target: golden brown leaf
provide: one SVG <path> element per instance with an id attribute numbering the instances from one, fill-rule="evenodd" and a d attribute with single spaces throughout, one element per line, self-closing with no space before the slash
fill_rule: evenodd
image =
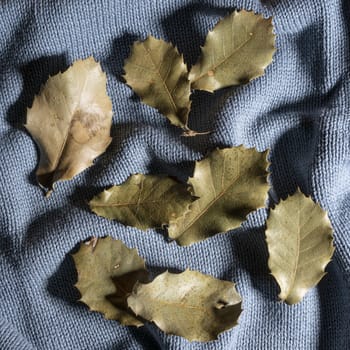
<path id="1" fill-rule="evenodd" d="M 174 239 L 181 245 L 188 245 L 205 239 L 211 236 L 239 227 L 249 213 L 264 206 L 269 186 L 267 182 L 267 169 L 268 165 L 267 158 L 268 151 L 260 153 L 254 149 L 248 149 L 241 146 L 221 150 L 217 149 L 206 158 L 196 163 L 193 177 L 188 182 L 193 188 L 193 196 L 200 198 L 192 203 L 189 211 L 179 218 L 170 223 L 168 230 L 170 237 Z"/>
<path id="2" fill-rule="evenodd" d="M 40 150 L 40 162 L 36 173 L 39 184 L 47 189 L 51 190 L 56 181 L 70 179 L 91 165 L 94 159 L 105 151 L 111 141 L 110 132 L 112 120 L 112 104 L 106 92 L 106 76 L 102 71 L 99 63 L 91 57 L 85 60 L 76 61 L 67 71 L 58 74 L 49 78 L 39 94 L 35 98 L 32 106 L 27 112 L 27 122 L 25 126 L 32 136 Z"/>
<path id="3" fill-rule="evenodd" d="M 330 261 L 334 251 L 332 227 L 326 212 L 310 198 L 305 196 L 299 189 L 295 194 L 280 202 L 271 212 L 267 221 L 266 238 L 269 254 L 268 264 L 272 274 L 280 286 L 280 299 L 290 304 L 298 303 L 302 299 L 309 289 L 315 286 L 322 278 L 325 274 L 325 267 Z"/>
<path id="4" fill-rule="evenodd" d="M 275 38 L 273 31 L 272 18 L 266 19 L 261 15 L 257 15 L 252 12 L 243 10 L 235 12 L 221 20 L 207 36 L 205 44 L 202 50 L 202 54 L 196 65 L 192 67 L 189 76 L 192 88 L 212 92 L 221 88 L 246 83 L 255 78 L 263 75 L 265 69 L 271 62 L 275 50 L 274 46 Z"/>
<path id="5" fill-rule="evenodd" d="M 186 338 L 191 341 L 200 341 L 204 342 L 217 339 L 218 334 L 235 326 L 241 311 L 241 297 L 236 291 L 234 283 L 227 281 L 223 281 L 196 271 L 187 270 L 179 274 L 174 274 L 166 272 L 156 277 L 151 283 L 147 284 L 137 283 L 127 301 L 129 306 L 135 313 L 143 318 L 154 322 L 160 329 L 169 334 L 175 334 Z"/>
<path id="6" fill-rule="evenodd" d="M 124 224 L 136 227 L 143 230 L 150 228 L 161 228 L 185 213 L 194 199 L 188 190 L 188 185 L 185 185 L 169 177 L 150 175 L 136 174 L 129 177 L 126 182 L 120 185 L 112 187 L 104 191 L 92 199 L 89 204 L 91 209 L 97 214 L 106 218 L 118 220 Z"/>
<path id="7" fill-rule="evenodd" d="M 138 41 L 134 43 L 130 57 L 125 62 L 124 66 L 126 83 L 139 95 L 144 103 L 155 108 L 162 114 L 169 119 L 172 124 L 188 130 L 187 125 L 191 102 L 190 99 L 190 83 L 188 79 L 188 72 L 182 56 L 174 46 L 162 40 L 150 36 L 143 42 Z"/>
<path id="8" fill-rule="evenodd" d="M 126 300 L 138 280 L 144 282 L 148 281 L 148 274 L 145 267 L 145 262 L 137 253 L 137 249 L 130 249 L 121 242 L 110 237 L 94 239 L 86 243 L 81 243 L 79 251 L 73 257 L 78 274 L 78 281 L 76 285 L 81 294 L 81 301 L 88 305 L 90 310 L 100 312 L 108 319 L 118 320 L 121 324 L 139 326 L 143 325 L 143 322 L 135 316 L 133 312 L 128 308 Z"/>

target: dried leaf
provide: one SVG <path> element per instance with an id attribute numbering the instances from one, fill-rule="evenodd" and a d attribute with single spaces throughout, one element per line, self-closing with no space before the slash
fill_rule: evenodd
<path id="1" fill-rule="evenodd" d="M 330 261 L 334 251 L 332 227 L 326 212 L 317 204 L 303 194 L 298 190 L 295 194 L 280 202 L 273 211 L 271 210 L 270 215 L 267 221 L 266 238 L 269 254 L 268 264 L 272 274 L 276 280 L 280 287 L 280 299 L 290 304 L 294 304 L 300 301 L 310 288 L 314 287 L 322 278 L 325 274 L 325 267 Z"/>
<path id="2" fill-rule="evenodd" d="M 50 77 L 39 94 L 35 97 L 32 108 L 27 110 L 27 122 L 25 126 L 36 142 L 40 151 L 40 162 L 36 174 L 40 185 L 51 190 L 55 181 L 70 179 L 91 165 L 93 160 L 105 151 L 111 141 L 110 134 L 112 119 L 112 104 L 106 93 L 106 76 L 102 71 L 99 63 L 91 57 L 85 60 L 76 61 L 66 72 Z"/>
<path id="3" fill-rule="evenodd" d="M 205 239 L 218 233 L 224 232 L 239 227 L 249 213 L 263 206 L 267 197 L 268 186 L 267 179 L 267 171 L 268 163 L 266 159 L 268 151 L 261 153 L 253 149 L 248 149 L 240 146 L 215 151 L 207 158 L 196 163 L 194 175 L 188 182 L 193 188 L 193 195 L 200 198 L 191 204 L 190 210 L 181 217 L 171 223 L 168 228 L 169 236 L 177 241 L 181 245 L 188 245 Z"/>
<path id="4" fill-rule="evenodd" d="M 264 19 L 262 15 L 257 15 L 252 12 L 242 10 L 238 12 L 236 11 L 223 19 L 215 26 L 214 30 L 209 32 L 198 63 L 192 67 L 189 76 L 192 88 L 212 92 L 221 88 L 246 83 L 255 78 L 263 75 L 265 69 L 271 62 L 275 50 L 274 46 L 275 38 L 273 31 L 272 18 Z"/>
<path id="5" fill-rule="evenodd" d="M 98 215 L 111 219 L 115 219 L 126 225 L 133 226 L 143 230 L 150 228 L 161 228 L 187 211 L 190 204 L 194 199 L 188 190 L 188 186 L 180 183 L 172 178 L 152 175 L 135 174 L 129 177 L 126 182 L 118 186 L 114 186 L 94 197 L 90 202 L 90 208 Z"/>
<path id="6" fill-rule="evenodd" d="M 156 277 L 151 283 L 147 284 L 137 283 L 127 301 L 129 306 L 135 313 L 143 318 L 153 322 L 162 330 L 167 333 L 181 336 L 186 338 L 191 341 L 208 341 L 216 339 L 218 334 L 233 327 L 237 324 L 237 320 L 241 312 L 241 298 L 232 282 L 219 280 L 210 276 L 202 274 L 198 272 L 186 270 L 185 272 L 178 274 L 174 274 L 166 272 Z"/>
<path id="7" fill-rule="evenodd" d="M 188 79 L 188 72 L 182 56 L 174 46 L 162 40 L 150 36 L 143 42 L 138 41 L 134 43 L 130 57 L 125 62 L 124 66 L 126 83 L 139 95 L 144 103 L 155 108 L 162 114 L 168 118 L 172 124 L 183 128 L 187 130 L 188 115 L 190 110 L 190 83 Z"/>
<path id="8" fill-rule="evenodd" d="M 81 301 L 88 305 L 90 310 L 100 312 L 108 319 L 118 320 L 121 324 L 139 326 L 143 325 L 142 321 L 136 317 L 128 307 L 126 301 L 137 281 L 148 282 L 148 276 L 144 260 L 137 254 L 137 250 L 128 248 L 120 241 L 107 236 L 106 238 L 94 239 L 87 243 L 82 243 L 78 252 L 73 255 L 76 268 L 78 272 L 78 281 L 76 285 L 81 294 Z"/>

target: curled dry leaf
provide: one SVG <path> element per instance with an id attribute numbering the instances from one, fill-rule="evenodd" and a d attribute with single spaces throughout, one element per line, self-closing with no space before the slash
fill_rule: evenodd
<path id="1" fill-rule="evenodd" d="M 88 305 L 91 310 L 102 313 L 108 319 L 118 320 L 121 324 L 139 326 L 143 325 L 142 321 L 134 315 L 132 311 L 128 308 L 126 301 L 137 281 L 148 282 L 148 276 L 144 260 L 139 256 L 136 249 L 130 249 L 121 242 L 110 237 L 94 239 L 87 243 L 81 243 L 79 251 L 73 257 L 78 274 L 78 281 L 75 285 L 81 294 L 81 301 Z"/>
<path id="2" fill-rule="evenodd" d="M 135 313 L 143 318 L 153 322 L 162 330 L 167 333 L 181 336 L 186 338 L 191 341 L 200 341 L 204 342 L 216 339 L 218 334 L 235 326 L 241 311 L 241 298 L 232 282 L 219 280 L 210 276 L 194 271 L 187 270 L 179 274 L 174 274 L 166 272 L 156 277 L 151 283 L 147 284 L 137 283 L 127 301 L 129 306 Z"/>
<path id="3" fill-rule="evenodd" d="M 40 162 L 36 172 L 38 182 L 43 187 L 51 190 L 56 181 L 70 179 L 91 165 L 94 159 L 105 151 L 111 141 L 110 132 L 112 120 L 112 104 L 106 92 L 106 76 L 102 71 L 99 63 L 91 57 L 85 60 L 76 61 L 67 71 L 58 74 L 49 78 L 39 94 L 35 98 L 32 106 L 27 112 L 27 121 L 26 128 L 34 139 L 40 150 Z"/>
<path id="4" fill-rule="evenodd" d="M 271 62 L 275 50 L 274 46 L 275 38 L 273 31 L 272 18 L 266 19 L 261 15 L 257 15 L 252 12 L 243 10 L 234 12 L 220 21 L 213 30 L 208 33 L 204 47 L 202 49 L 202 54 L 197 64 L 192 67 L 189 76 L 192 88 L 212 92 L 221 88 L 246 83 L 255 78 L 263 75 L 265 69 Z"/>
<path id="5" fill-rule="evenodd" d="M 143 42 L 138 41 L 134 43 L 130 57 L 125 62 L 124 69 L 125 73 L 124 77 L 127 83 L 141 98 L 144 103 L 155 108 L 162 114 L 169 119 L 172 124 L 187 130 L 188 115 L 190 110 L 190 83 L 188 79 L 188 72 L 182 56 L 174 46 L 162 40 L 150 36 Z"/>
<path id="6" fill-rule="evenodd" d="M 160 228 L 168 224 L 186 212 L 194 199 L 188 190 L 188 185 L 183 184 L 169 177 L 138 174 L 136 174 L 129 177 L 127 181 L 120 185 L 109 188 L 92 199 L 89 204 L 92 211 L 101 216 L 111 219 L 115 219 L 126 225 L 133 226 L 143 230 L 150 228 Z"/>
<path id="7" fill-rule="evenodd" d="M 295 194 L 280 202 L 273 211 L 271 210 L 270 215 L 267 221 L 266 238 L 269 254 L 268 264 L 272 275 L 273 275 L 280 287 L 280 299 L 290 304 L 298 303 L 302 299 L 309 289 L 315 286 L 322 278 L 325 274 L 325 268 L 330 261 L 334 251 L 332 227 L 326 212 L 310 198 L 305 196 L 299 189 Z"/>
<path id="8" fill-rule="evenodd" d="M 241 146 L 221 150 L 217 149 L 206 158 L 196 163 L 193 177 L 187 182 L 193 187 L 193 195 L 200 198 L 191 204 L 190 209 L 184 215 L 170 223 L 168 230 L 170 237 L 174 239 L 181 245 L 188 245 L 205 239 L 218 233 L 224 232 L 239 227 L 249 213 L 264 206 L 269 186 L 267 182 L 267 170 L 268 164 L 267 157 L 268 151 L 259 152 L 254 149 L 248 149 Z"/>

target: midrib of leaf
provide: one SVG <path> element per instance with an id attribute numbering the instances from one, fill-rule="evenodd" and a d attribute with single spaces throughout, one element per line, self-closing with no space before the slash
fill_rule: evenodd
<path id="1" fill-rule="evenodd" d="M 166 82 L 161 75 L 159 70 L 156 65 L 151 54 L 147 48 L 146 47 L 144 42 L 143 41 L 142 46 L 149 57 L 154 67 L 155 71 L 159 77 L 166 91 L 171 104 L 173 108 L 175 113 L 177 112 L 177 106 L 175 101 L 173 98 L 167 85 Z M 162 62 L 164 61 L 163 59 Z M 169 70 L 170 72 L 170 69 Z"/>
<path id="2" fill-rule="evenodd" d="M 63 154 L 66 147 L 69 135 L 69 131 L 70 131 L 72 125 L 72 121 L 73 117 L 76 112 L 77 108 L 75 108 L 74 111 L 70 111 L 70 116 L 71 116 L 65 137 L 59 151 L 58 156 L 55 161 L 54 164 L 54 168 L 53 172 L 55 173 L 60 163 L 62 155 Z M 87 75 L 85 78 L 84 84 L 79 97 L 79 102 L 76 106 L 80 106 L 81 102 L 81 98 L 84 91 L 86 87 L 87 81 Z M 66 95 L 62 93 L 68 111 L 70 109 L 66 99 Z"/>
<path id="3" fill-rule="evenodd" d="M 179 307 L 186 309 L 190 309 L 202 311 L 204 313 L 209 314 L 208 309 L 204 308 L 198 306 L 188 305 L 184 303 L 170 302 L 156 298 L 148 297 L 149 300 L 158 303 L 156 304 L 161 304 L 170 306 Z M 136 298 L 137 300 L 137 297 Z"/>
<path id="4" fill-rule="evenodd" d="M 299 264 L 300 254 L 300 242 L 301 244 L 300 235 L 301 230 L 300 213 L 300 208 L 299 206 L 298 213 L 298 225 L 297 244 L 297 252 L 295 262 L 292 273 L 292 280 L 288 289 L 286 293 L 287 299 L 291 291 L 294 286 L 296 278 L 296 276 Z"/>
<path id="5" fill-rule="evenodd" d="M 137 202 L 137 206 L 135 215 L 139 214 L 138 213 L 141 202 L 142 193 L 144 188 L 144 184 L 145 178 L 143 177 L 141 181 L 141 184 L 138 198 Z"/>
<path id="6" fill-rule="evenodd" d="M 140 206 L 144 204 L 151 203 L 159 203 L 164 202 L 161 200 L 156 200 L 152 201 L 146 201 L 138 202 L 140 201 L 134 202 L 128 202 L 118 203 L 114 202 L 110 203 L 92 204 L 92 206 L 97 207 L 108 207 L 113 206 L 111 207 L 134 206 Z"/>
<path id="7" fill-rule="evenodd" d="M 208 204 L 201 212 L 201 213 L 194 218 L 186 227 L 180 234 L 181 235 L 185 232 L 197 221 L 218 201 L 222 196 L 228 192 L 228 191 L 234 184 L 240 176 L 240 173 L 238 173 L 236 177 L 232 180 L 226 188 L 226 189 L 220 192 L 217 197 L 216 197 L 211 201 Z"/>
<path id="8" fill-rule="evenodd" d="M 208 69 L 213 70 L 215 70 L 216 69 L 223 64 L 229 59 L 239 50 L 242 48 L 252 39 L 253 35 L 252 35 L 244 42 L 238 47 L 228 56 L 223 59 L 216 64 L 214 64 Z M 195 82 L 199 80 L 203 77 L 209 73 L 207 72 L 206 72 L 202 74 L 195 79 L 191 81 L 191 83 Z"/>

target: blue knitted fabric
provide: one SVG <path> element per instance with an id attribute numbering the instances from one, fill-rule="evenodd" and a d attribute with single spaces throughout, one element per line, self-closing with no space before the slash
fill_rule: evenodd
<path id="1" fill-rule="evenodd" d="M 0 246 L 0 350 L 45 349 L 260 349 L 305 349 L 350 350 L 350 50 L 350 0 L 210 0 L 189 1 L 183 0 L 2 0 L 0 4 Z M 307 294 L 301 303 L 291 306 L 278 302 L 278 287 L 268 272 L 264 230 L 267 210 L 263 209 L 251 214 L 241 228 L 211 238 L 189 247 L 168 243 L 162 234 L 154 230 L 145 232 L 103 219 L 89 212 L 86 203 L 105 187 L 123 182 L 131 173 L 166 173 L 184 180 L 193 172 L 193 162 L 215 148 L 242 144 L 262 150 L 271 149 L 271 181 L 270 202 L 277 201 L 300 186 L 327 210 L 334 228 L 336 251 L 325 278 Z M 166 269 L 184 270 L 188 267 L 219 278 L 236 282 L 243 299 L 243 309 L 238 326 L 220 335 L 217 341 L 206 343 L 189 342 L 181 337 L 166 335 L 151 323 L 139 329 L 121 326 L 115 321 L 109 321 L 76 301 L 80 296 L 73 287 L 77 277 L 70 253 L 78 244 L 89 237 L 111 235 L 138 249 L 154 276 Z M 143 104 L 121 80 L 123 61 L 129 55 L 131 43 L 150 34 L 173 42 L 183 54 L 187 63 L 192 64 L 197 60 L 207 32 L 219 18 L 236 8 L 246 8 L 274 17 L 277 51 L 264 76 L 245 86 L 226 89 L 213 94 L 198 92 L 194 93 L 190 124 L 192 130 L 214 130 L 210 135 L 186 138 L 155 110 Z M 113 103 L 112 144 L 93 166 L 69 181 L 59 183 L 50 198 L 46 199 L 35 181 L 35 169 L 38 163 L 38 149 L 24 128 L 26 109 L 49 76 L 67 68 L 74 61 L 91 55 L 101 63 L 108 76 L 108 93 Z"/>

